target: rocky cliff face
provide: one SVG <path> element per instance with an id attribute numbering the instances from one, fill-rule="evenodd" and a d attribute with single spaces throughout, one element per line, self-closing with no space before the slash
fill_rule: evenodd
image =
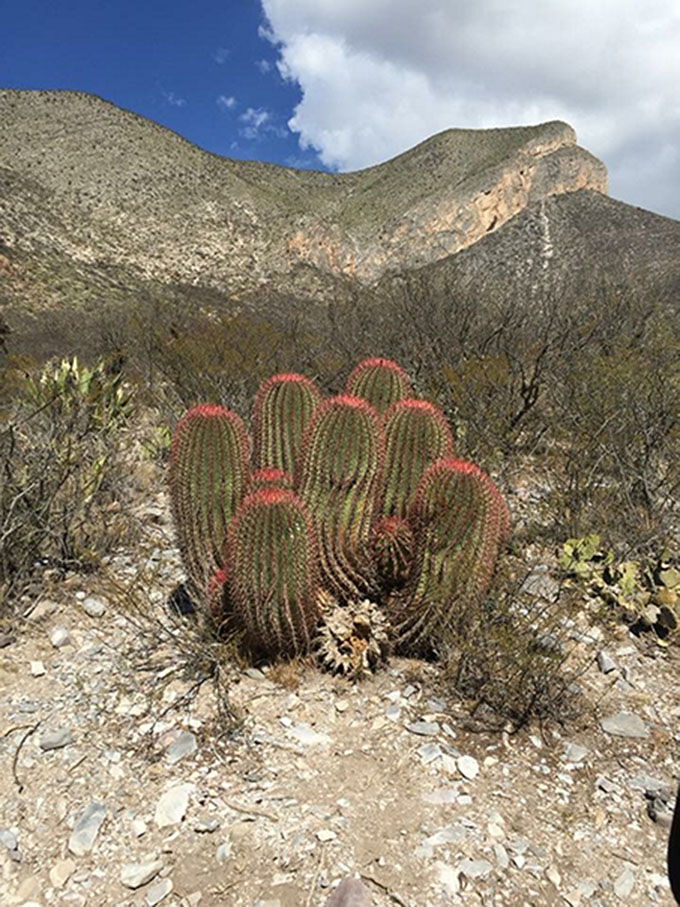
<path id="1" fill-rule="evenodd" d="M 391 273 L 432 263 L 469 247 L 538 200 L 583 189 L 607 192 L 605 165 L 577 145 L 573 129 L 555 121 L 534 127 L 486 130 L 447 130 L 387 163 L 350 174 L 324 174 L 227 159 L 204 152 L 168 130 L 92 96 L 70 92 L 1 91 L 0 98 L 0 249 L 7 262 L 2 275 L 31 284 L 30 263 L 47 255 L 82 268 L 122 268 L 142 279 L 198 285 L 238 294 L 270 281 L 293 285 L 301 269 L 323 286 L 324 276 L 372 284 Z M 43 299 L 48 302 L 55 293 L 42 282 Z"/>

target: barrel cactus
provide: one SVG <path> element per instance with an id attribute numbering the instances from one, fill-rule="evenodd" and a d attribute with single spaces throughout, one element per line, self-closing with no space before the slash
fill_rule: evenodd
<path id="1" fill-rule="evenodd" d="M 241 500 L 246 479 L 250 444 L 245 426 L 238 415 L 219 405 L 199 405 L 189 410 L 176 425 L 171 442 L 169 488 L 178 544 L 187 575 L 189 595 L 202 607 L 207 603 L 208 586 L 213 575 L 222 568 L 222 557 L 227 527 Z"/>
<path id="2" fill-rule="evenodd" d="M 312 522 L 300 499 L 289 489 L 271 487 L 261 489 L 246 498 L 229 525 L 224 560 L 230 602 L 238 622 L 245 630 L 251 649 L 270 656 L 294 656 L 307 652 L 311 645 L 319 616 L 316 550 Z"/>
<path id="3" fill-rule="evenodd" d="M 352 396 L 360 397 L 372 405 L 379 415 L 383 416 L 390 406 L 410 395 L 410 382 L 407 374 L 402 368 L 391 360 L 380 358 L 369 358 L 358 364 L 350 374 L 346 382 L 345 393 Z"/>
<path id="4" fill-rule="evenodd" d="M 297 374 L 278 374 L 263 383 L 256 394 L 253 411 L 254 459 L 256 468 L 274 467 L 288 473 L 293 472 L 302 436 L 307 425 L 321 398 L 321 394 L 312 380 Z"/>
<path id="5" fill-rule="evenodd" d="M 358 599 L 375 589 L 375 571 L 367 555 L 373 519 L 378 499 L 383 455 L 382 429 L 377 414 L 365 400 L 347 395 L 339 395 L 324 402 L 317 408 L 304 437 L 296 474 L 296 486 L 302 499 L 314 518 L 318 536 L 320 562 L 322 578 L 332 592 L 342 599 Z"/>
<path id="6" fill-rule="evenodd" d="M 396 593 L 391 602 L 391 618 L 399 646 L 410 651 L 431 650 L 449 632 L 464 634 L 467 610 L 480 599 L 487 590 L 500 546 L 507 530 L 508 516 L 504 501 L 490 478 L 474 464 L 455 459 L 443 459 L 430 466 L 421 479 L 409 513 L 409 522 L 414 528 L 417 542 L 412 573 L 403 590 Z"/>
<path id="7" fill-rule="evenodd" d="M 395 403 L 385 414 L 385 452 L 383 513 L 406 518 L 413 495 L 426 468 L 437 460 L 451 457 L 453 453 L 453 439 L 451 430 L 442 412 L 429 402 L 410 398 Z"/>

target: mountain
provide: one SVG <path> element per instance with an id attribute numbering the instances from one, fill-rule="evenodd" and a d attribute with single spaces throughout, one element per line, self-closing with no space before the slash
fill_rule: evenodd
<path id="1" fill-rule="evenodd" d="M 566 123 L 551 122 L 531 127 L 479 130 L 450 129 L 383 164 L 352 173 L 331 174 L 228 159 L 203 151 L 173 132 L 91 95 L 78 92 L 5 90 L 0 93 L 0 296 L 10 312 L 80 309 L 96 312 L 103 302 L 129 305 L 134 299 L 171 297 L 201 306 L 269 291 L 310 299 L 328 299 L 416 276 L 420 282 L 485 279 L 501 292 L 528 291 L 552 274 L 582 273 L 594 264 L 618 280 L 639 274 L 664 286 L 676 286 L 680 269 L 680 223 L 608 199 L 605 165 L 577 145 L 574 132 Z"/>

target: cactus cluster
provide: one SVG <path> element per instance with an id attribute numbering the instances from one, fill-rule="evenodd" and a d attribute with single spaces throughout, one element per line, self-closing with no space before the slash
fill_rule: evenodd
<path id="1" fill-rule="evenodd" d="M 431 404 L 413 397 L 408 375 L 396 364 L 386 359 L 367 359 L 351 372 L 343 393 L 325 400 L 313 381 L 297 374 L 276 375 L 261 385 L 254 402 L 252 445 L 242 419 L 222 406 L 195 406 L 176 425 L 171 448 L 170 489 L 177 534 L 191 595 L 216 621 L 240 629 L 251 650 L 269 656 L 289 657 L 314 650 L 323 664 L 341 666 L 344 673 L 375 665 L 390 645 L 406 652 L 435 651 L 443 633 L 464 631 L 466 611 L 485 593 L 510 522 L 505 503 L 489 477 L 473 464 L 454 458 L 454 438 L 443 414 Z"/>

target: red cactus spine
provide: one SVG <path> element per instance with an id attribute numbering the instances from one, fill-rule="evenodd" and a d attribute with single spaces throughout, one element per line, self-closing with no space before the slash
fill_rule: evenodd
<path id="1" fill-rule="evenodd" d="M 463 633 L 467 609 L 479 601 L 488 588 L 499 550 L 509 523 L 507 506 L 491 479 L 474 464 L 454 459 L 443 459 L 430 466 L 421 479 L 409 516 L 409 522 L 414 526 L 417 539 L 414 570 L 402 593 L 396 595 L 392 603 L 392 618 L 401 647 L 412 651 L 434 646 L 447 631 Z"/>
<path id="2" fill-rule="evenodd" d="M 411 391 L 409 378 L 405 371 L 397 364 L 391 360 L 380 358 L 369 358 L 359 363 L 351 372 L 346 382 L 345 393 L 364 399 L 373 406 L 380 416 L 384 415 L 391 405 L 410 396 Z"/>
<path id="3" fill-rule="evenodd" d="M 249 455 L 249 440 L 244 424 L 238 415 L 220 406 L 200 405 L 189 410 L 176 425 L 171 443 L 169 488 L 178 544 L 187 574 L 189 593 L 198 605 L 207 605 L 209 579 L 222 567 L 222 556 L 227 527 L 241 500 Z"/>
<path id="4" fill-rule="evenodd" d="M 371 406 L 363 399 L 342 394 L 324 402 L 317 409 L 304 436 L 295 482 L 300 495 L 313 517 L 317 531 L 322 577 L 325 584 L 342 599 L 350 599 L 365 595 L 375 587 L 375 570 L 368 557 L 371 527 L 377 503 L 383 456 L 383 437 L 379 418 Z"/>
<path id="5" fill-rule="evenodd" d="M 236 619 L 242 626 L 253 649 L 271 656 L 294 656 L 308 651 L 319 617 L 315 543 L 312 521 L 298 497 L 290 490 L 270 487 L 261 489 L 245 499 L 229 526 L 225 555 L 228 589 Z"/>
<path id="6" fill-rule="evenodd" d="M 383 513 L 406 518 L 413 495 L 424 472 L 435 460 L 452 457 L 453 453 L 453 438 L 449 425 L 440 410 L 429 402 L 415 399 L 407 399 L 395 403 L 385 415 L 385 455 Z"/>
<path id="7" fill-rule="evenodd" d="M 321 399 L 321 394 L 312 380 L 297 374 L 279 374 L 265 381 L 260 387 L 255 397 L 253 415 L 254 447 L 254 464 L 256 468 L 274 467 L 292 474 L 303 433 L 313 413 Z"/>
<path id="8" fill-rule="evenodd" d="M 292 489 L 294 484 L 293 475 L 277 468 L 271 467 L 267 467 L 258 469 L 251 473 L 248 479 L 244 496 L 250 495 L 256 491 L 266 488 L 277 488 Z"/>

